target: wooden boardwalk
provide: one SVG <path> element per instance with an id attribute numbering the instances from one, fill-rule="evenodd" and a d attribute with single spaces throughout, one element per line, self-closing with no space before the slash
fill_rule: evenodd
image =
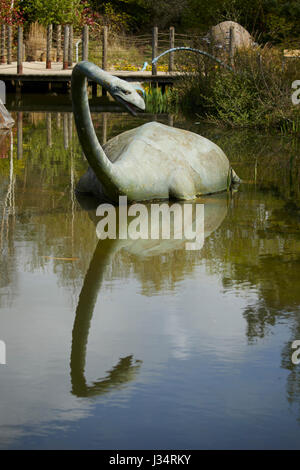
<path id="1" fill-rule="evenodd" d="M 51 84 L 52 83 L 70 83 L 72 71 L 75 64 L 64 71 L 63 68 L 62 63 L 52 62 L 52 69 L 46 69 L 45 62 L 39 62 L 23 62 L 23 74 L 17 74 L 17 65 L 16 61 L 11 64 L 0 64 L 0 79 L 6 83 L 14 86 L 16 85 L 26 85 L 26 82 L 38 83 L 38 82 Z M 131 82 L 139 82 L 143 83 L 148 82 L 158 83 L 160 85 L 171 85 L 178 79 L 186 74 L 178 72 L 159 72 L 155 75 L 152 75 L 151 71 L 108 71 L 108 72 L 125 80 Z"/>

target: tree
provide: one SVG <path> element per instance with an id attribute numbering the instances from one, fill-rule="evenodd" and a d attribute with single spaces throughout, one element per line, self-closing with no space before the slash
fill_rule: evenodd
<path id="1" fill-rule="evenodd" d="M 22 14 L 20 11 L 19 1 L 9 0 L 0 0 L 0 23 L 3 24 L 18 24 L 22 23 L 23 19 Z"/>
<path id="2" fill-rule="evenodd" d="M 80 0 L 21 0 L 22 9 L 28 22 L 33 22 L 37 21 L 42 24 L 75 24 L 79 22 L 82 14 L 87 5 L 87 3 Z"/>

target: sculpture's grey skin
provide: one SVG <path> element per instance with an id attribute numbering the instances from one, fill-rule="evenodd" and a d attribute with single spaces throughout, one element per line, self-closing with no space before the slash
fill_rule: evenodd
<path id="1" fill-rule="evenodd" d="M 193 199 L 200 195 L 208 194 L 226 190 L 231 183 L 239 181 L 226 156 L 220 148 L 208 139 L 193 133 L 154 122 L 150 122 L 135 129 L 127 131 L 112 139 L 102 148 L 99 143 L 91 119 L 86 88 L 86 78 L 93 80 L 105 87 L 115 99 L 123 104 L 134 115 L 136 110 L 145 110 L 145 104 L 143 99 L 129 83 L 111 75 L 90 62 L 83 61 L 76 65 L 72 74 L 72 98 L 75 121 L 80 142 L 91 167 L 80 181 L 77 190 L 117 202 L 120 195 L 126 195 L 129 201 L 136 201 L 162 199 L 179 199 L 186 200 Z"/>
<path id="2" fill-rule="evenodd" d="M 11 128 L 14 124 L 14 121 L 10 114 L 7 110 L 0 98 L 0 129 L 7 129 Z"/>

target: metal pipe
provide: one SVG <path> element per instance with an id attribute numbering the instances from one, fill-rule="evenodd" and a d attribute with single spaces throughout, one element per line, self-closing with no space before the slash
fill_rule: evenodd
<path id="1" fill-rule="evenodd" d="M 210 54 L 206 52 L 201 50 L 188 47 L 175 47 L 177 48 L 172 48 L 165 51 L 158 56 L 152 60 L 152 64 L 156 64 L 156 63 L 160 58 L 168 53 L 169 53 L 182 50 L 198 53 L 205 56 L 218 63 L 224 67 L 231 71 L 233 71 L 232 67 L 229 66 L 220 60 Z"/>

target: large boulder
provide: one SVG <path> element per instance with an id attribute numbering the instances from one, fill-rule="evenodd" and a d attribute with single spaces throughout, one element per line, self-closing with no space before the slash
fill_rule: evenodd
<path id="1" fill-rule="evenodd" d="M 233 27 L 234 39 L 234 45 L 236 49 L 251 47 L 255 45 L 255 44 L 251 36 L 247 30 L 239 24 L 233 21 L 224 21 L 211 28 L 209 34 L 211 42 L 214 44 L 225 49 L 228 48 L 229 40 L 230 28 Z"/>

